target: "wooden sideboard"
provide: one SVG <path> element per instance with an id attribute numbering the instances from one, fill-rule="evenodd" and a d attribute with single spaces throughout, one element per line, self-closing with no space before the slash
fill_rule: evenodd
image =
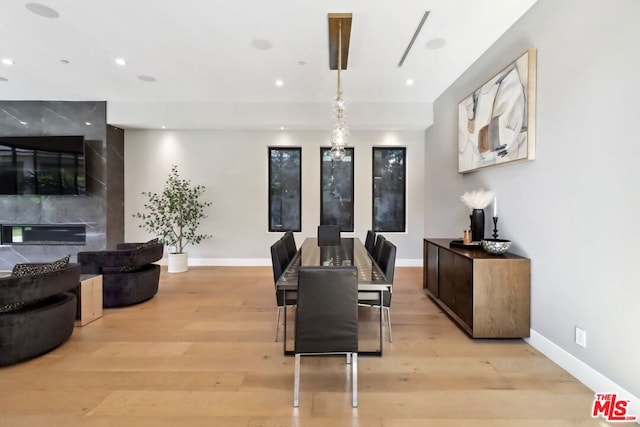
<path id="1" fill-rule="evenodd" d="M 530 333 L 530 259 L 508 253 L 501 255 L 491 255 L 480 248 L 468 250 L 448 247 L 452 239 L 424 239 L 423 286 L 427 294 L 431 298 L 473 338 L 515 338 L 528 337 Z"/>

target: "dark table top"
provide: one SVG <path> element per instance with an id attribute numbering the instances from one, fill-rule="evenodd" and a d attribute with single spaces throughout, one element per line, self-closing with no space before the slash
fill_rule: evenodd
<path id="1" fill-rule="evenodd" d="M 389 285 L 388 281 L 376 263 L 371 257 L 362 243 L 358 238 L 341 238 L 340 246 L 318 246 L 316 238 L 307 238 L 276 284 L 279 289 L 290 288 L 297 288 L 298 272 L 300 265 L 305 266 L 348 266 L 355 265 L 358 270 L 358 284 L 360 290 L 370 289 L 375 290 L 381 285 Z"/>

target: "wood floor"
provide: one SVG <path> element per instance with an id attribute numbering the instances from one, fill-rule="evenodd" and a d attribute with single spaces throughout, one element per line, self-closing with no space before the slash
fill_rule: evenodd
<path id="1" fill-rule="evenodd" d="M 70 340 L 52 352 L 28 362 L 0 369 L 0 426 L 77 426 L 206 427 L 329 426 L 398 427 L 521 426 L 525 427 L 596 426 L 607 424 L 590 416 L 593 393 L 522 340 L 471 340 L 421 292 L 422 272 L 420 268 L 397 268 L 392 307 L 393 344 L 385 343 L 384 357 L 359 357 L 359 409 L 351 408 L 344 358 L 302 358 L 300 408 L 292 408 L 293 358 L 282 356 L 282 341 L 274 342 L 276 311 L 271 268 L 193 267 L 186 273 L 168 275 L 163 269 L 159 293 L 150 301 L 133 307 L 105 310 L 102 318 L 75 330 Z"/>

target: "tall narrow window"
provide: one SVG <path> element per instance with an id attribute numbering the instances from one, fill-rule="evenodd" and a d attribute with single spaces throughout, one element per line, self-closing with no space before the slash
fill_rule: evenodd
<path id="1" fill-rule="evenodd" d="M 373 217 L 372 222 L 374 231 L 387 232 L 406 232 L 406 170 L 405 166 L 406 148 L 402 147 L 373 147 L 373 204 Z"/>
<path id="2" fill-rule="evenodd" d="M 354 206 L 353 202 L 354 196 L 354 147 L 346 148 L 346 153 L 342 160 L 337 161 L 332 159 L 330 152 L 330 148 L 321 147 L 321 180 L 320 203 L 321 214 L 320 217 L 320 224 L 325 225 L 339 225 L 341 230 L 347 232 L 354 231 Z"/>
<path id="3" fill-rule="evenodd" d="M 269 231 L 301 231 L 301 147 L 269 147 Z"/>

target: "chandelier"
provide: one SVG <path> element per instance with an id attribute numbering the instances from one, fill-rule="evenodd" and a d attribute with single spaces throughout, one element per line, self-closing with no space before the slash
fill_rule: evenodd
<path id="1" fill-rule="evenodd" d="M 334 62 L 337 62 L 337 93 L 333 104 L 334 124 L 330 135 L 331 149 L 330 153 L 333 160 L 342 160 L 345 155 L 345 147 L 350 143 L 350 133 L 347 126 L 345 116 L 345 101 L 343 95 L 341 81 L 341 71 L 344 65 L 346 70 L 346 59 L 348 52 L 345 54 L 343 63 L 343 22 L 345 23 L 346 43 L 347 50 L 348 50 L 349 36 L 351 21 L 351 14 L 329 14 L 329 23 L 330 61 L 330 68 L 333 69 Z M 335 46 L 337 40 L 337 58 L 334 58 Z"/>

